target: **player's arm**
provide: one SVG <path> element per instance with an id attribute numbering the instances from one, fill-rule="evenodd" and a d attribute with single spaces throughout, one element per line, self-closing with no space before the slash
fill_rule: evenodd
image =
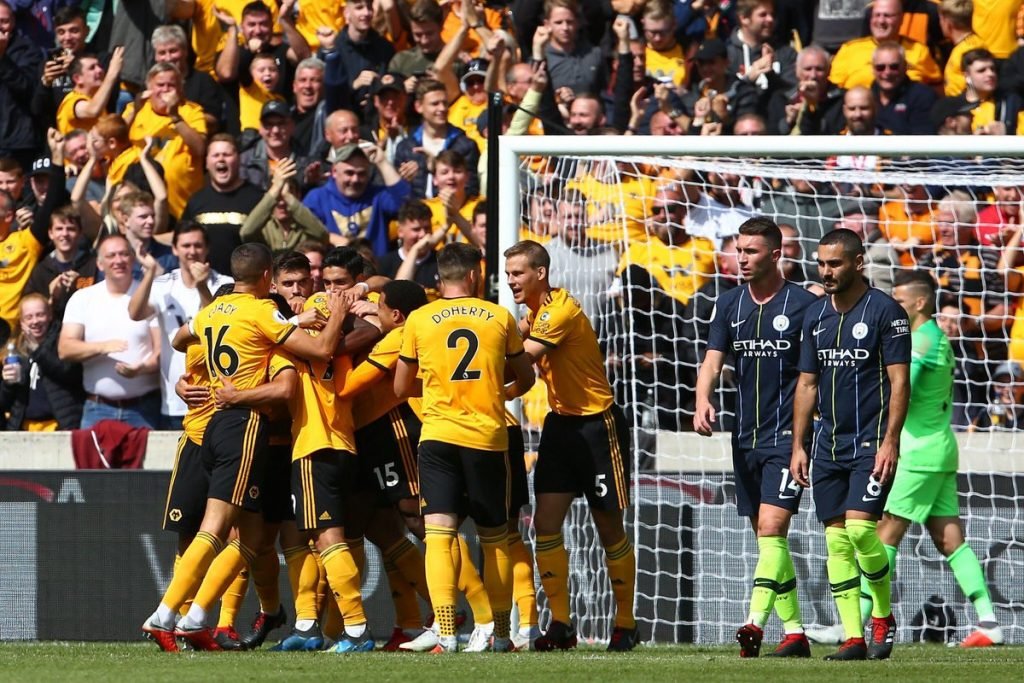
<path id="1" fill-rule="evenodd" d="M 185 352 L 188 346 L 199 342 L 199 338 L 193 330 L 190 322 L 180 327 L 172 339 L 172 348 L 177 351 L 181 352 Z"/>
<path id="2" fill-rule="evenodd" d="M 532 338 L 524 338 L 523 345 L 530 360 L 530 362 L 535 363 L 541 358 L 554 348 L 554 347 L 540 342 Z M 527 332 L 529 331 L 527 327 Z"/>
<path id="3" fill-rule="evenodd" d="M 349 400 L 366 391 L 389 375 L 386 370 L 368 360 L 359 364 L 346 379 L 344 386 L 338 393 L 338 399 L 343 401 Z"/>
<path id="4" fill-rule="evenodd" d="M 704 359 L 699 368 L 696 387 L 696 408 L 693 420 L 694 430 L 698 433 L 705 436 L 711 436 L 716 418 L 715 410 L 711 402 L 712 391 L 717 384 L 724 364 L 724 355 L 721 351 L 713 349 L 707 349 Z"/>
<path id="5" fill-rule="evenodd" d="M 343 334 L 336 349 L 336 355 L 348 355 L 354 357 L 371 348 L 382 336 L 380 330 L 373 324 L 355 316 L 349 315 L 343 325 Z"/>
<path id="6" fill-rule="evenodd" d="M 403 399 L 422 396 L 422 381 L 417 377 L 418 369 L 418 362 L 413 359 L 409 359 L 402 357 L 399 361 L 395 368 L 394 389 L 396 397 Z"/>
<path id="7" fill-rule="evenodd" d="M 886 369 L 890 385 L 890 394 L 888 406 L 888 422 L 885 434 L 876 456 L 875 468 L 871 474 L 883 485 L 889 482 L 895 474 L 899 455 L 900 437 L 907 413 L 910 393 L 910 376 L 908 364 L 904 363 L 889 364 Z"/>
<path id="8" fill-rule="evenodd" d="M 536 375 L 533 368 L 531 355 L 527 352 L 517 354 L 508 358 L 506 362 L 514 376 L 514 380 L 504 387 L 504 395 L 506 400 L 511 400 L 525 394 L 534 384 L 536 380 Z"/>
<path id="9" fill-rule="evenodd" d="M 801 372 L 797 381 L 794 398 L 793 433 L 793 442 L 790 469 L 794 480 L 803 487 L 809 487 L 809 459 L 804 446 L 810 430 L 817 393 L 818 377 L 816 373 Z"/>
<path id="10" fill-rule="evenodd" d="M 287 403 L 292 400 L 298 385 L 297 374 L 293 367 L 287 367 L 277 373 L 271 381 L 249 389 L 239 390 L 231 383 L 230 378 L 222 377 L 223 386 L 215 390 L 215 401 L 219 407 L 247 406 L 255 408 L 276 406 Z"/>
<path id="11" fill-rule="evenodd" d="M 328 306 L 331 313 L 326 324 L 318 336 L 314 337 L 304 333 L 296 334 L 289 334 L 281 343 L 283 348 L 294 355 L 306 360 L 331 363 L 342 334 L 342 325 L 348 312 L 349 302 L 336 294 L 332 294 L 328 300 Z"/>

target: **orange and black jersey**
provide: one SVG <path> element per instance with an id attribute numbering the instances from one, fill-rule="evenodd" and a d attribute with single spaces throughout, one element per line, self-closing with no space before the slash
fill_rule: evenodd
<path id="1" fill-rule="evenodd" d="M 490 451 L 506 451 L 508 441 L 505 421 L 504 378 L 506 359 L 525 352 L 512 314 L 505 308 L 475 297 L 436 300 L 411 313 L 405 325 L 400 354 L 402 361 L 418 365 L 423 384 L 423 425 L 420 441 L 433 440 L 464 447 Z"/>
<path id="2" fill-rule="evenodd" d="M 212 393 L 208 400 L 199 406 L 189 406 L 182 422 L 183 431 L 189 439 L 198 445 L 202 445 L 204 432 L 215 410 L 215 402 Z M 210 382 L 205 357 L 202 346 L 198 344 L 192 344 L 187 348 L 185 362 L 185 375 L 188 384 L 210 388 Z"/>
<path id="3" fill-rule="evenodd" d="M 220 297 L 200 311 L 190 323 L 190 329 L 200 340 L 205 356 L 212 389 L 221 388 L 225 377 L 239 390 L 254 388 L 267 382 L 269 361 L 274 349 L 296 330 L 295 325 L 288 323 L 270 300 L 257 298 L 247 293 L 237 293 Z"/>
<path id="4" fill-rule="evenodd" d="M 537 362 L 540 375 L 548 389 L 549 404 L 552 411 L 561 415 L 591 415 L 603 412 L 612 405 L 613 396 L 605 371 L 603 355 L 599 347 L 596 335 L 578 300 L 563 289 L 551 289 L 538 311 L 530 311 L 527 319 L 530 329 L 528 338 L 550 348 Z"/>

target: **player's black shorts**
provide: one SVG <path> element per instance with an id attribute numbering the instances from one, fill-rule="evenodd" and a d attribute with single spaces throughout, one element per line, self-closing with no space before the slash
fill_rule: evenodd
<path id="1" fill-rule="evenodd" d="M 291 442 L 287 444 L 272 444 L 268 446 L 268 453 L 263 485 L 263 499 L 262 511 L 265 522 L 273 524 L 288 520 L 294 520 L 295 516 L 291 498 L 292 494 L 290 483 L 292 466 L 291 457 Z"/>
<path id="2" fill-rule="evenodd" d="M 733 463 L 735 479 L 737 512 L 740 516 L 749 517 L 756 515 L 761 504 L 767 504 L 782 508 L 797 514 L 803 490 L 793 479 L 789 469 L 792 451 L 791 447 L 746 449 L 733 444 Z"/>
<path id="3" fill-rule="evenodd" d="M 344 526 L 345 506 L 349 499 L 355 471 L 355 455 L 349 451 L 323 449 L 292 462 L 291 477 L 291 488 L 296 524 L 300 530 L 308 530 Z"/>
<path id="4" fill-rule="evenodd" d="M 526 470 L 524 438 L 521 426 L 516 425 L 507 427 L 509 441 L 508 446 L 509 473 L 510 479 L 510 493 L 509 516 L 510 520 L 516 520 L 523 505 L 529 503 L 528 475 Z"/>
<path id="5" fill-rule="evenodd" d="M 249 511 L 260 512 L 262 503 L 261 489 L 267 453 L 266 418 L 258 412 L 247 408 L 230 408 L 215 412 L 204 434 L 202 453 L 204 467 L 209 474 L 209 490 L 208 497 L 225 501 Z"/>
<path id="6" fill-rule="evenodd" d="M 586 416 L 568 416 L 549 413 L 544 421 L 534 478 L 534 493 L 571 493 L 577 496 L 585 495 L 592 508 L 603 510 L 620 510 L 628 507 L 631 469 L 630 448 L 630 434 L 622 411 L 615 405 L 602 413 Z"/>
<path id="7" fill-rule="evenodd" d="M 814 458 L 811 462 L 811 470 L 810 474 L 813 498 L 818 519 L 823 522 L 839 517 L 845 517 L 845 513 L 850 510 L 865 512 L 880 518 L 892 483 L 883 487 L 871 474 L 876 461 L 873 453 L 850 459 L 832 461 L 828 458 Z"/>
<path id="8" fill-rule="evenodd" d="M 471 516 L 479 527 L 497 527 L 507 525 L 510 495 L 507 452 L 479 450 L 437 441 L 424 441 L 419 444 L 420 504 L 421 514 L 446 513 Z"/>
<path id="9" fill-rule="evenodd" d="M 183 535 L 194 535 L 199 529 L 204 515 L 208 493 L 209 477 L 203 466 L 202 447 L 183 434 L 179 440 L 175 461 L 171 476 L 163 521 L 163 529 Z"/>
<path id="10" fill-rule="evenodd" d="M 372 491 L 377 493 L 377 502 L 383 506 L 393 505 L 402 499 L 419 496 L 417 457 L 417 445 L 420 437 L 421 423 L 408 404 L 401 404 L 380 418 L 356 431 L 357 474 L 357 490 L 362 491 Z"/>

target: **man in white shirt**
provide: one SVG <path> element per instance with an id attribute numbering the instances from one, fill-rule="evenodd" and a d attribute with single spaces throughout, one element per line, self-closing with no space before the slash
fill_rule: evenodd
<path id="1" fill-rule="evenodd" d="M 229 277 L 213 271 L 207 262 L 208 247 L 206 230 L 200 224 L 184 221 L 178 224 L 173 234 L 172 249 L 181 266 L 166 273 L 158 260 L 148 253 L 137 255 L 143 270 L 142 279 L 133 293 L 128 308 L 130 319 L 140 321 L 156 316 L 160 330 L 160 370 L 161 392 L 160 429 L 179 430 L 187 408 L 175 392 L 175 384 L 185 370 L 185 354 L 174 350 L 170 344 L 178 329 L 197 314 L 200 309 L 212 301 L 212 294 L 222 285 L 234 281 Z"/>
<path id="2" fill-rule="evenodd" d="M 133 254 L 127 238 L 119 234 L 105 236 L 98 245 L 98 266 L 105 275 L 104 281 L 75 292 L 68 301 L 57 351 L 62 360 L 81 363 L 83 368 L 83 385 L 87 395 L 81 426 L 86 429 L 102 419 L 118 420 L 135 427 L 158 428 L 160 414 L 159 369 L 160 344 L 158 324 L 155 318 L 133 321 L 128 314 L 129 300 L 138 285 L 132 279 Z"/>

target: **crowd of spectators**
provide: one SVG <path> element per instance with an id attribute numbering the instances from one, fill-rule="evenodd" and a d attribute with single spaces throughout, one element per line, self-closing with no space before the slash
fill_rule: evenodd
<path id="1" fill-rule="evenodd" d="M 435 247 L 447 239 L 484 245 L 488 129 L 531 135 L 751 135 L 1024 134 L 1024 12 L 1021 0 L 820 0 L 495 0 L 480 5 L 467 0 L 0 0 L 0 315 L 26 371 L 4 364 L 0 408 L 8 429 L 56 429 L 114 419 L 152 428 L 177 428 L 186 407 L 173 391 L 184 364 L 169 339 L 228 278 L 231 249 L 249 240 L 309 257 L 315 278 L 330 246 L 355 245 L 377 272 L 436 286 Z M 866 276 L 886 290 L 897 267 L 930 268 L 944 293 L 940 318 L 961 356 L 957 425 L 964 429 L 1017 424 L 987 408 L 1016 386 L 1024 356 L 1024 274 L 1020 227 L 1021 187 L 997 186 L 973 193 L 921 185 L 842 186 L 813 177 L 760 183 L 731 169 L 704 173 L 618 163 L 590 166 L 539 159 L 531 163 L 522 235 L 549 245 L 555 282 L 574 290 L 605 339 L 631 337 L 635 346 L 606 349 L 617 387 L 635 378 L 652 389 L 646 397 L 663 429 L 685 429 L 696 367 L 713 301 L 736 277 L 733 236 L 744 219 L 763 212 L 786 226 L 786 276 L 814 286 L 813 245 L 836 226 L 854 228 L 870 243 Z M 487 120 L 487 92 L 502 91 L 507 104 L 500 121 Z M 836 157 L 833 167 L 872 168 L 878 159 Z"/>

